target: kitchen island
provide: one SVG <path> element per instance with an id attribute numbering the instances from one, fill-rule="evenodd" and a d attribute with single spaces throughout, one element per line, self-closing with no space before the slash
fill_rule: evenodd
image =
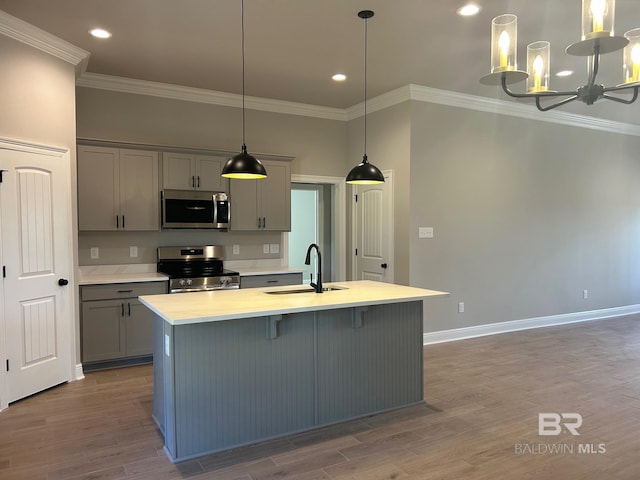
<path id="1" fill-rule="evenodd" d="M 422 402 L 423 398 L 423 355 L 422 351 L 423 299 L 449 295 L 443 292 L 368 281 L 356 281 L 324 285 L 332 290 L 317 295 L 307 286 L 247 289 L 145 296 L 139 298 L 154 314 L 154 419 L 164 434 L 166 454 L 174 462 Z"/>

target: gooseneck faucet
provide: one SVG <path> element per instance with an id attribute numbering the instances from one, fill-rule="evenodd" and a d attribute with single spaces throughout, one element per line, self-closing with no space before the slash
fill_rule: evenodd
<path id="1" fill-rule="evenodd" d="M 316 283 L 313 283 L 313 273 L 310 274 L 311 278 L 310 286 L 314 289 L 316 293 L 323 293 L 322 278 L 322 269 L 321 254 L 320 249 L 316 243 L 312 243 L 307 250 L 305 261 L 305 265 L 310 265 L 311 261 L 311 250 L 315 248 L 317 255 L 317 279 Z"/>

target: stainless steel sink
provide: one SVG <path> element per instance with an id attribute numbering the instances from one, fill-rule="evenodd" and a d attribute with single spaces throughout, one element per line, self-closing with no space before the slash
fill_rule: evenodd
<path id="1" fill-rule="evenodd" d="M 278 290 L 263 292 L 272 295 L 296 294 L 301 293 L 315 293 L 314 289 L 310 287 L 307 288 Z M 349 287 L 335 286 L 328 286 L 323 288 L 323 292 L 328 292 L 340 290 L 345 290 Z"/>

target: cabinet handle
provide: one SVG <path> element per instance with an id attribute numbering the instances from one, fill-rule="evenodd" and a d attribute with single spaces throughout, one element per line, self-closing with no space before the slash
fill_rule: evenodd
<path id="1" fill-rule="evenodd" d="M 125 217 L 123 214 L 122 219 L 122 229 L 125 229 Z"/>
<path id="2" fill-rule="evenodd" d="M 197 179 L 197 188 L 200 188 L 200 177 L 198 174 Z"/>
<path id="3" fill-rule="evenodd" d="M 117 229 L 121 228 L 119 226 L 119 215 L 116 215 L 116 227 Z"/>
<path id="4" fill-rule="evenodd" d="M 124 317 L 124 304 L 125 303 L 121 304 L 121 316 Z"/>
<path id="5" fill-rule="evenodd" d="M 128 316 L 131 317 L 131 306 L 130 302 L 127 303 L 128 307 Z"/>
<path id="6" fill-rule="evenodd" d="M 260 228 L 261 228 L 261 219 L 259 216 L 257 219 L 257 227 Z"/>
<path id="7" fill-rule="evenodd" d="M 263 217 L 263 221 L 262 224 L 263 222 L 262 228 L 265 229 L 266 227 L 266 217 Z"/>
<path id="8" fill-rule="evenodd" d="M 267 283 L 277 283 L 280 281 L 276 280 L 268 280 Z"/>
<path id="9" fill-rule="evenodd" d="M 195 188 L 195 176 L 192 176 L 192 188 Z"/>
<path id="10" fill-rule="evenodd" d="M 130 293 L 134 291 L 131 289 L 127 290 L 118 290 L 117 293 Z"/>

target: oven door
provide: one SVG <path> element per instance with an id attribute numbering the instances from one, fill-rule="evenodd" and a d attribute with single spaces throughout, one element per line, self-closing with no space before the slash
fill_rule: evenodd
<path id="1" fill-rule="evenodd" d="M 216 228 L 214 221 L 215 215 L 215 211 L 214 192 L 187 191 L 165 190 L 161 194 L 162 214 L 162 229 L 189 228 Z"/>

